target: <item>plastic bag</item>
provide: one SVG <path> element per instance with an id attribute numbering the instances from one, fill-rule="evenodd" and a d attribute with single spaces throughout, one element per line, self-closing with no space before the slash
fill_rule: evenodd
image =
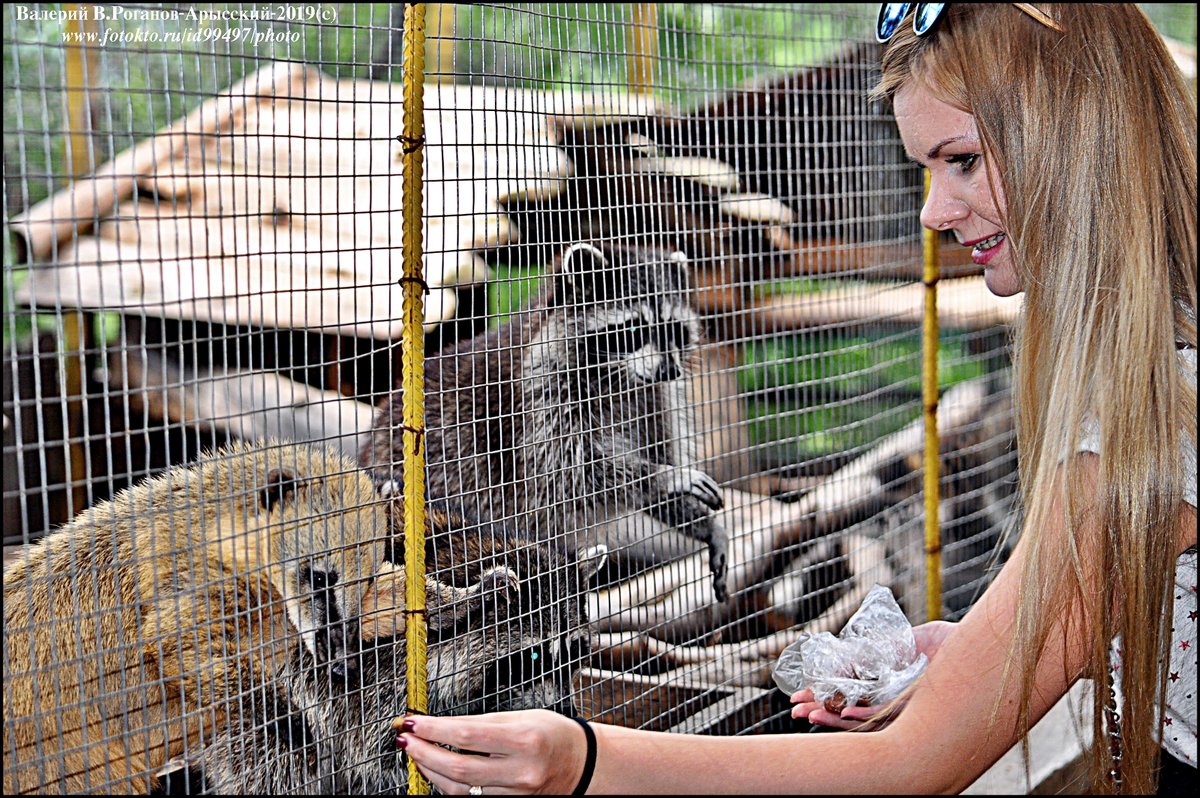
<path id="1" fill-rule="evenodd" d="M 782 652 L 772 673 L 776 683 L 787 695 L 806 688 L 812 689 L 816 700 L 825 702 L 826 710 L 839 713 L 844 706 L 885 704 L 897 698 L 924 670 L 928 662 L 924 654 L 918 655 L 912 627 L 896 602 L 889 588 L 875 584 L 838 636 L 826 632 L 802 634 L 799 639 Z"/>

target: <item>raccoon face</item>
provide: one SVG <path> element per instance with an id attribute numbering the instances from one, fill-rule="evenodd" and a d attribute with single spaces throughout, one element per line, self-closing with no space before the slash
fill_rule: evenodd
<path id="1" fill-rule="evenodd" d="M 640 302 L 637 307 L 595 320 L 596 326 L 587 328 L 581 342 L 584 360 L 590 368 L 620 368 L 626 370 L 635 383 L 650 384 L 675 380 L 684 375 L 686 353 L 693 343 L 692 319 L 677 306 L 665 303 L 657 306 Z"/>
<path id="2" fill-rule="evenodd" d="M 570 716 L 578 713 L 572 697 L 574 672 L 590 657 L 592 646 L 591 637 L 583 630 L 574 630 L 560 635 L 555 639 L 534 643 L 526 648 L 515 651 L 489 667 L 484 674 L 483 692 L 485 697 L 476 701 L 469 713 L 539 708 L 545 708 Z"/>
<path id="3" fill-rule="evenodd" d="M 699 318 L 687 301 L 688 276 L 685 256 L 679 252 L 668 254 L 656 250 L 609 247 L 604 251 L 590 244 L 575 244 L 564 254 L 555 289 L 555 303 L 563 314 L 565 329 L 556 331 L 566 345 L 575 348 L 569 361 L 580 364 L 582 372 L 595 376 L 603 374 L 628 376 L 628 384 L 651 384 L 672 381 L 684 375 L 688 355 L 699 343 Z"/>

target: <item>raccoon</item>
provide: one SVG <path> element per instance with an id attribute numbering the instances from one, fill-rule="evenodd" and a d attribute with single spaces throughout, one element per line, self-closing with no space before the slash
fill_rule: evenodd
<path id="1" fill-rule="evenodd" d="M 692 414 L 685 382 L 700 345 L 700 324 L 688 300 L 688 269 L 684 253 L 583 243 L 569 247 L 533 310 L 487 334 L 453 345 L 426 365 L 426 443 L 429 494 L 439 497 L 470 497 L 482 517 L 514 520 L 540 540 L 563 539 L 579 547 L 606 543 L 622 577 L 634 569 L 688 553 L 697 541 L 707 544 L 715 598 L 726 600 L 726 533 L 713 516 L 724 504 L 716 481 L 694 466 L 691 436 Z M 383 404 L 359 460 L 382 480 L 398 479 L 392 464 L 401 459 L 395 430 L 402 422 L 399 392 Z M 649 524 L 619 524 L 618 519 L 641 512 L 667 527 L 669 537 L 643 534 Z"/>
<path id="2" fill-rule="evenodd" d="M 157 774 L 169 761 L 185 756 L 237 712 L 241 695 L 278 667 L 271 661 L 297 640 L 330 677 L 345 676 L 357 660 L 358 608 L 381 559 L 390 527 L 371 480 L 345 457 L 320 448 L 268 443 L 254 446 L 238 443 L 127 490 L 90 509 L 31 548 L 4 571 L 4 792 L 144 792 L 159 787 Z"/>
<path id="3" fill-rule="evenodd" d="M 589 578 L 601 567 L 606 554 L 602 546 L 583 551 L 578 558 L 552 545 L 529 541 L 494 523 L 474 523 L 444 505 L 428 513 L 427 563 L 432 576 L 426 580 L 428 635 L 428 713 L 459 714 L 546 707 L 574 715 L 573 675 L 589 656 L 592 645 L 585 603 L 579 600 Z M 329 680 L 306 649 L 299 646 L 238 727 L 222 733 L 204 752 L 200 769 L 206 788 L 220 794 L 341 793 L 355 794 L 404 791 L 407 779 L 406 762 L 397 751 L 391 719 L 406 712 L 403 565 L 398 563 L 394 570 L 381 573 L 365 599 L 362 615 L 364 636 L 360 680 L 352 687 Z"/>

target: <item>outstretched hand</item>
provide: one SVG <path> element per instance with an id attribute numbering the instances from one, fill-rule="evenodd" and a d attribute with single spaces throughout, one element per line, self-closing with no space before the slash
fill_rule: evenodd
<path id="1" fill-rule="evenodd" d="M 584 732 L 575 721 L 554 712 L 539 709 L 455 717 L 422 716 L 397 719 L 394 723 L 398 731 L 397 745 L 409 755 L 421 771 L 437 789 L 446 794 L 468 794 L 472 786 L 481 787 L 484 795 L 515 794 L 570 794 L 578 783 L 584 767 L 587 747 Z M 450 746 L 468 753 L 449 750 L 442 746 Z"/>
<path id="2" fill-rule="evenodd" d="M 857 728 L 867 721 L 875 720 L 881 727 L 892 720 L 903 708 L 907 701 L 907 695 L 889 707 L 888 715 L 879 716 L 884 707 L 880 705 L 860 706 L 847 706 L 839 713 L 832 713 L 825 709 L 822 701 L 816 701 L 812 689 L 804 689 L 793 694 L 790 699 L 793 704 L 792 717 L 798 719 L 806 719 L 812 724 L 847 730 Z M 944 621 L 933 621 L 913 628 L 917 652 L 924 654 L 931 660 L 957 627 L 956 623 Z"/>

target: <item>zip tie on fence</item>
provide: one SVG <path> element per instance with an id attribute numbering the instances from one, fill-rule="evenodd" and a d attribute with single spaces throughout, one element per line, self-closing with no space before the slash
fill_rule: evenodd
<path id="1" fill-rule="evenodd" d="M 429 292 L 422 266 L 422 201 L 424 129 L 423 102 L 426 3 L 409 3 L 405 9 L 403 39 L 403 133 L 398 139 L 402 145 L 403 223 L 403 276 L 399 282 L 404 292 L 402 343 L 403 414 L 400 430 L 408 445 L 404 445 L 404 533 L 406 584 L 405 594 L 406 636 L 406 707 L 410 714 L 427 714 L 427 637 L 425 583 L 425 482 L 426 466 L 421 441 L 424 436 L 424 321 L 423 294 Z M 429 795 L 430 786 L 409 758 L 407 793 Z"/>
<path id="2" fill-rule="evenodd" d="M 428 295 L 430 291 L 427 281 L 421 275 L 412 276 L 404 275 L 397 281 L 399 285 L 403 286 L 407 284 L 413 284 L 421 288 L 423 295 Z"/>
<path id="3" fill-rule="evenodd" d="M 396 140 L 403 145 L 403 154 L 410 154 L 420 149 L 425 145 L 426 141 L 424 134 L 416 137 L 411 137 L 403 134 L 396 137 Z"/>
<path id="4" fill-rule="evenodd" d="M 927 620 L 940 620 L 942 601 L 940 510 L 940 464 L 937 414 L 938 404 L 938 372 L 939 324 L 937 312 L 937 286 L 940 275 L 939 241 L 937 231 L 925 228 L 923 238 L 924 262 L 922 281 L 925 287 L 922 350 L 922 394 L 924 418 L 924 477 Z M 924 195 L 928 198 L 930 187 L 930 171 L 924 170 Z"/>

